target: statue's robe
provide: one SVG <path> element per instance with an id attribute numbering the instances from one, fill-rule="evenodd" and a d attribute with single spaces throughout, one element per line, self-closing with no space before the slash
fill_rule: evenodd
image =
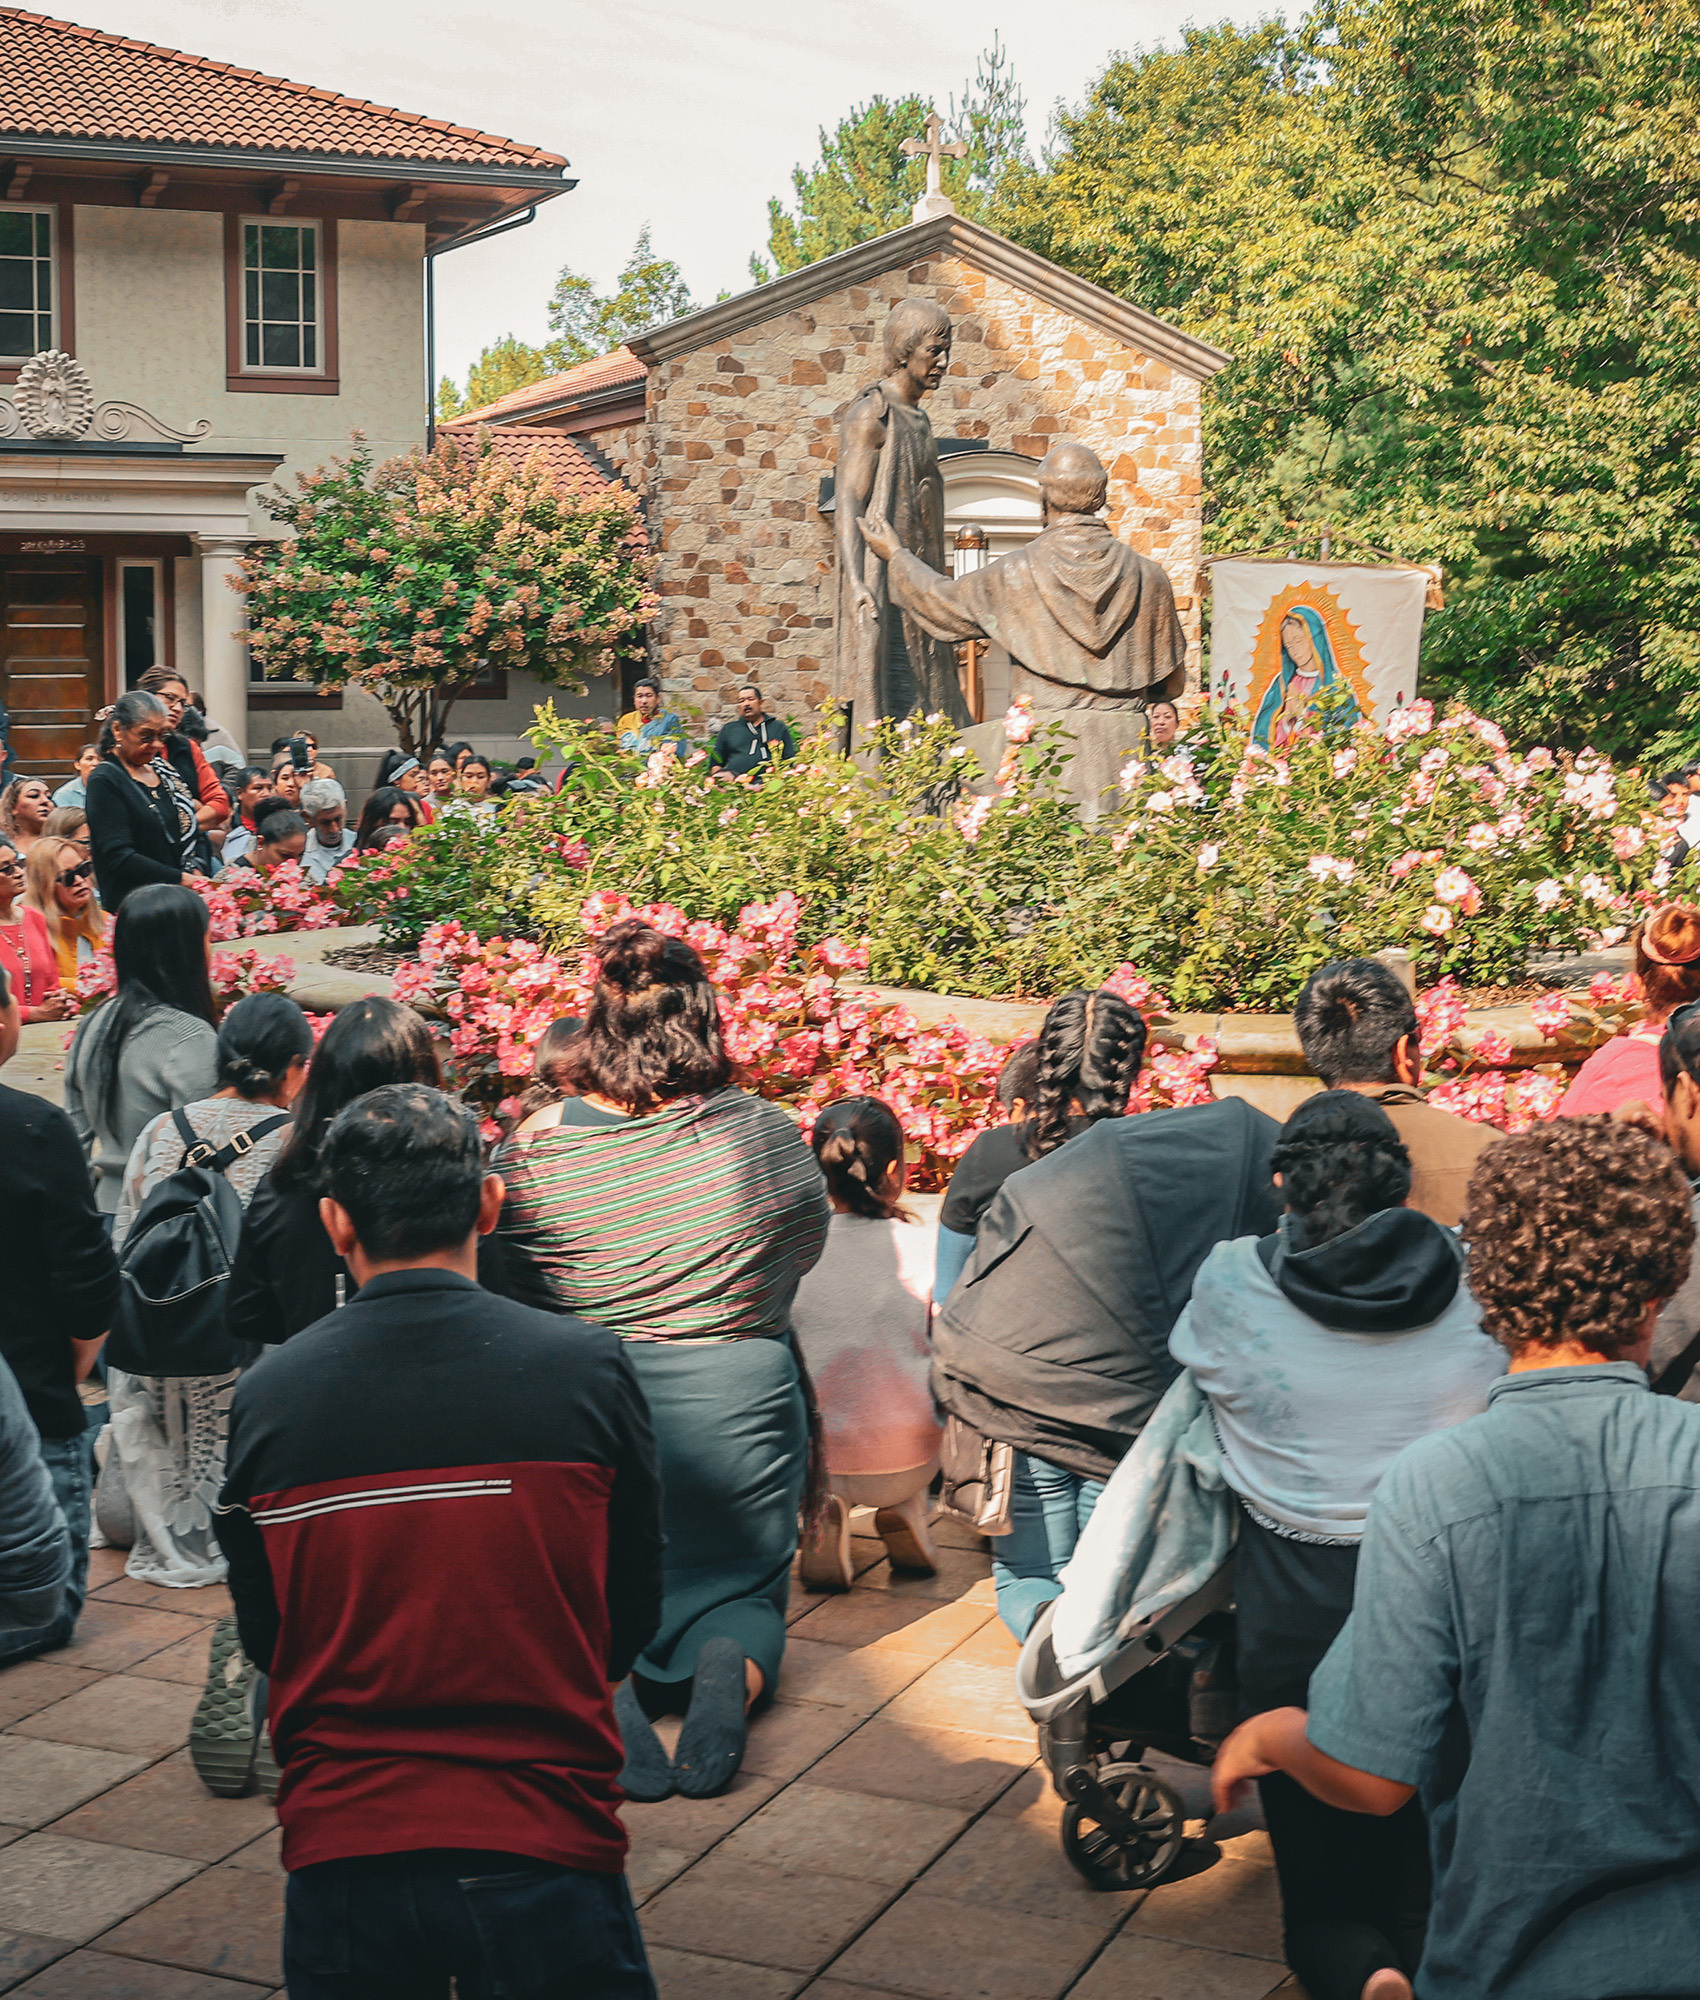
<path id="1" fill-rule="evenodd" d="M 992 639 L 1011 655 L 1011 699 L 1027 697 L 1039 722 L 1063 710 L 1073 740 L 1066 785 L 1089 822 L 1098 816 L 1128 757 L 1140 753 L 1145 741 L 1144 709 L 1153 700 L 1176 697 L 1184 688 L 1186 641 L 1168 576 L 1161 566 L 1125 546 L 1096 518 L 1069 515 L 1019 551 L 953 581 L 901 549 L 887 568 L 891 600 L 939 640 Z"/>
<path id="2" fill-rule="evenodd" d="M 834 652 L 833 699 L 852 708 L 856 732 L 881 717 L 941 713 L 960 726 L 969 721 L 954 645 L 891 602 L 885 564 L 865 550 L 862 573 L 878 608 L 873 620 L 857 617 L 848 572 L 840 563 Z M 925 412 L 890 395 L 878 381 L 857 394 L 840 417 L 840 463 L 844 433 L 872 418 L 884 431 L 866 511 L 886 519 L 906 551 L 935 572 L 945 566 L 943 485 L 931 424 Z"/>

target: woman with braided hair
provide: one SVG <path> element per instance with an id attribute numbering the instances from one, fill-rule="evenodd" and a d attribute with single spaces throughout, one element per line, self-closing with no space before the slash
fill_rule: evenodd
<path id="1" fill-rule="evenodd" d="M 1004 1062 L 997 1093 L 1010 1121 L 979 1134 L 964 1153 L 954 1173 L 940 1215 L 934 1298 L 947 1299 L 973 1251 L 976 1226 L 1009 1176 L 1054 1151 L 1101 1119 L 1122 1116 L 1143 1060 L 1147 1028 L 1136 1008 L 1110 991 L 1077 989 L 1062 996 L 1050 1008 L 1037 1039 L 1020 1044 Z"/>

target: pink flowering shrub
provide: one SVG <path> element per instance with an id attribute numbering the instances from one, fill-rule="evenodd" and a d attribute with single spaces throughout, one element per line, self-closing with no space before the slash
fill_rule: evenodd
<path id="1" fill-rule="evenodd" d="M 213 951 L 210 964 L 210 978 L 215 1002 L 221 1014 L 234 1001 L 251 993 L 288 990 L 297 979 L 296 961 L 282 954 L 263 955 L 251 944 L 229 952 Z M 116 973 L 110 941 L 80 970 L 76 991 L 80 1013 L 89 1011 L 109 997 L 116 988 Z"/>

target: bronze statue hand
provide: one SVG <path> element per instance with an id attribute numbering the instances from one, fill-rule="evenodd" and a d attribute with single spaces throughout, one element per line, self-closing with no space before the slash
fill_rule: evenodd
<path id="1" fill-rule="evenodd" d="M 858 527 L 871 552 L 882 561 L 889 562 L 900 546 L 898 538 L 888 523 L 882 518 L 871 513 L 866 513 L 859 518 Z"/>

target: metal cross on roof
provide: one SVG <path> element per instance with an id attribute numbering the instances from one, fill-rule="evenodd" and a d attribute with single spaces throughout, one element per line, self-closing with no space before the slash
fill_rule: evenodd
<path id="1" fill-rule="evenodd" d="M 941 162 L 944 157 L 959 159 L 966 157 L 969 148 L 964 141 L 944 142 L 942 138 L 943 122 L 936 110 L 930 111 L 925 122 L 926 139 L 905 139 L 899 148 L 906 158 L 926 157 L 927 163 L 926 192 L 914 205 L 912 217 L 917 223 L 939 215 L 955 213 L 954 206 L 942 191 Z"/>

